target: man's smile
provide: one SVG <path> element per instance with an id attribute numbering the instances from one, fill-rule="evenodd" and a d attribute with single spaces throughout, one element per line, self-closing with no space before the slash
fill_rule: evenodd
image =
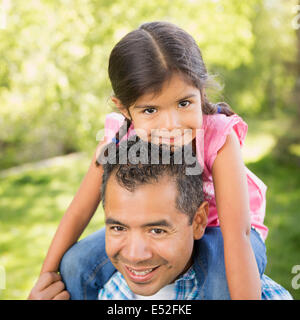
<path id="1" fill-rule="evenodd" d="M 130 280 L 136 283 L 145 283 L 151 281 L 151 280 L 155 275 L 160 266 L 153 267 L 149 268 L 142 268 L 136 269 L 138 268 L 132 268 L 128 266 L 124 265 L 124 268 Z"/>

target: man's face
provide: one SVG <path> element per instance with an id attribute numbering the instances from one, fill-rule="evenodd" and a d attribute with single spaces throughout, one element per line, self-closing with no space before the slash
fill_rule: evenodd
<path id="1" fill-rule="evenodd" d="M 189 225 L 189 219 L 187 215 L 177 210 L 175 206 L 177 191 L 175 182 L 168 177 L 163 177 L 157 183 L 138 186 L 134 192 L 130 192 L 118 184 L 113 174 L 109 179 L 107 184 L 105 209 L 106 225 L 106 253 L 115 267 L 124 277 L 129 287 L 134 293 L 142 295 L 153 295 L 164 286 L 173 282 L 190 267 L 194 241 L 202 237 L 206 224 L 207 205 L 196 213 L 193 223 Z"/>

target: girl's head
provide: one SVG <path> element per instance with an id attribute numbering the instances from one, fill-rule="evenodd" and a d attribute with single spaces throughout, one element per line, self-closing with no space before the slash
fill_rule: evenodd
<path id="1" fill-rule="evenodd" d="M 125 125 L 127 129 L 133 120 L 135 129 L 143 129 L 150 133 L 149 129 L 169 130 L 200 129 L 202 122 L 202 114 L 212 114 L 217 112 L 217 106 L 209 102 L 205 93 L 205 89 L 210 81 L 200 50 L 192 36 L 174 24 L 159 21 L 144 24 L 121 39 L 112 50 L 109 61 L 109 75 L 114 93 L 113 101 L 127 119 Z M 228 115 L 233 114 L 227 104 L 220 103 L 221 113 Z"/>

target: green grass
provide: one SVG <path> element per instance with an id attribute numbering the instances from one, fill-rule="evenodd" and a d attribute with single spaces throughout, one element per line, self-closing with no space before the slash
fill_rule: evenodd
<path id="1" fill-rule="evenodd" d="M 62 165 L 36 170 L 31 170 L 5 178 L 0 181 L 0 265 L 5 268 L 6 280 L 6 290 L 0 290 L 0 299 L 26 299 L 39 274 L 41 266 L 62 215 L 71 201 L 89 165 L 90 159 L 86 157 L 77 160 L 67 161 Z M 82 236 L 86 236 L 103 226 L 103 217 L 102 206 L 99 206 L 92 220 Z"/>
<path id="2" fill-rule="evenodd" d="M 63 214 L 73 197 L 86 171 L 90 161 L 89 157 L 83 157 L 76 160 L 66 160 L 63 164 L 55 165 L 44 169 L 30 170 L 0 179 L 0 266 L 4 267 L 6 272 L 6 289 L 0 292 L 0 299 L 26 299 L 30 290 L 37 279 L 42 263 L 54 233 Z M 269 229 L 269 235 L 266 242 L 268 259 L 266 274 L 289 290 L 295 299 L 300 299 L 300 290 L 294 290 L 291 286 L 291 281 L 294 276 L 291 272 L 293 266 L 300 263 L 300 231 L 299 227 L 300 171 L 298 167 L 288 166 L 283 166 L 268 157 L 268 145 L 271 140 L 264 134 L 265 139 L 256 139 L 259 148 L 252 151 L 246 150 L 250 156 L 244 158 L 247 162 L 255 160 L 257 162 L 247 163 L 248 168 L 262 179 L 268 187 L 267 196 L 267 210 L 265 222 Z M 97 212 L 83 235 L 84 236 L 93 232 L 103 226 L 103 215 L 102 206 L 99 206 Z M 250 141 L 253 136 L 250 131 Z"/>
<path id="3" fill-rule="evenodd" d="M 299 206 L 300 192 L 300 172 L 299 167 L 293 166 L 283 166 L 266 156 L 258 162 L 249 164 L 246 166 L 263 180 L 268 187 L 267 194 L 267 203 L 265 223 L 269 229 L 269 233 L 266 242 L 268 262 L 265 273 L 282 285 L 290 292 L 295 299 L 300 299 L 300 289 L 296 290 L 291 287 L 292 280 L 295 274 L 290 273 L 294 265 L 300 265 L 300 231 L 299 224 L 300 210 Z"/>

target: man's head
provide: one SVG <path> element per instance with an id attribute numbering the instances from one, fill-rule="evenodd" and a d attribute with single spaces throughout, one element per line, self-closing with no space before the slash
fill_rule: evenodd
<path id="1" fill-rule="evenodd" d="M 112 164 L 108 163 L 103 165 L 104 169 L 102 187 L 102 197 L 105 214 L 106 230 L 106 251 L 111 261 L 117 270 L 121 272 L 130 288 L 134 293 L 142 295 L 152 295 L 166 285 L 172 283 L 191 266 L 194 240 L 202 238 L 207 222 L 207 203 L 203 201 L 202 182 L 201 175 L 186 175 L 186 164 L 175 164 L 176 154 L 183 150 L 176 150 L 170 153 L 170 164 L 163 164 L 162 157 L 164 146 L 157 146 L 140 141 L 148 151 L 148 163 L 126 164 Z M 151 148 L 158 148 L 159 156 L 158 164 L 151 164 Z M 134 146 L 136 142 L 128 141 L 124 148 L 121 144 L 117 151 L 117 160 L 119 153 Z"/>

